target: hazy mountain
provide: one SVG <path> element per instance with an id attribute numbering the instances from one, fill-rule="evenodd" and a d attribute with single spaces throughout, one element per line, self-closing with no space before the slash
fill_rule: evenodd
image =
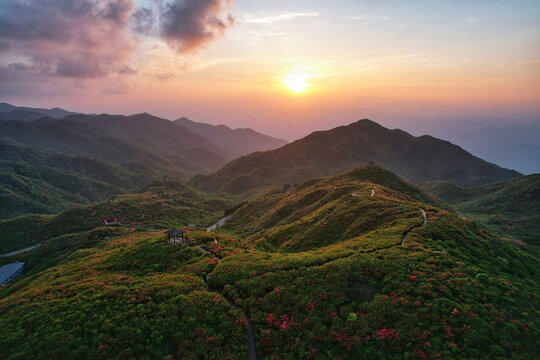
<path id="1" fill-rule="evenodd" d="M 405 122 L 405 126 L 415 134 L 427 134 L 446 139 L 462 147 L 476 156 L 504 167 L 527 174 L 540 173 L 540 119 L 505 119 L 474 117 L 438 117 L 426 119 L 416 117 Z"/>
<path id="2" fill-rule="evenodd" d="M 197 173 L 206 173 L 218 169 L 244 151 L 249 152 L 261 146 L 281 145 L 281 141 L 247 129 L 237 130 L 194 123 L 199 130 L 208 129 L 209 136 L 218 140 L 219 144 L 177 123 L 144 113 L 130 116 L 110 115 L 90 115 L 78 114 L 65 116 L 61 119 L 40 115 L 39 119 L 32 121 L 11 120 L 0 122 L 1 144 L 5 151 L 1 158 L 3 163 L 2 174 L 3 179 L 1 217 L 10 217 L 30 212 L 37 213 L 57 212 L 75 205 L 103 199 L 111 195 L 133 190 L 166 174 L 175 179 L 185 180 Z M 2 103 L 0 109 L 10 111 L 4 114 L 28 111 Z M 65 115 L 62 110 L 52 109 L 49 114 Z M 118 175 L 121 181 L 110 178 L 113 173 Z M 83 169 L 72 169 L 77 164 L 87 168 Z M 90 168 L 94 169 L 91 174 L 84 172 Z"/>
<path id="3" fill-rule="evenodd" d="M 518 172 L 502 168 L 472 155 L 461 148 L 446 141 L 429 136 L 415 137 L 401 130 L 390 130 L 370 120 L 361 120 L 346 126 L 342 126 L 326 131 L 318 131 L 292 143 L 275 150 L 256 153 L 234 160 L 215 173 L 208 175 L 199 175 L 190 180 L 190 184 L 204 190 L 236 193 L 266 186 L 301 182 L 311 178 L 332 175 L 373 161 L 384 168 L 388 168 L 409 181 L 416 183 L 426 181 L 443 180 L 452 181 L 465 186 L 472 186 L 521 176 Z"/>
<path id="4" fill-rule="evenodd" d="M 471 188 L 464 188 L 450 182 L 435 182 L 420 184 L 420 187 L 450 204 L 456 209 L 467 216 L 483 222 L 499 232 L 515 239 L 536 245 L 540 245 L 540 174 L 536 174 Z"/>
<path id="5" fill-rule="evenodd" d="M 58 107 L 51 109 L 23 107 L 14 106 L 6 103 L 0 103 L 0 120 L 12 120 L 33 121 L 44 117 L 48 117 L 57 119 L 61 119 L 69 115 L 77 114 L 76 113 L 67 111 Z"/>
<path id="6" fill-rule="evenodd" d="M 45 118 L 33 122 L 9 121 L 0 123 L 0 132 L 6 137 L 25 145 L 35 146 L 64 154 L 98 158 L 118 164 L 132 171 L 161 177 L 165 174 L 181 178 L 197 173 L 210 171 L 218 168 L 234 157 L 233 152 L 220 146 L 190 130 L 166 120 L 146 114 L 140 114 L 129 116 L 116 116 L 104 114 L 97 116 L 79 115 L 68 116 L 61 120 Z"/>
<path id="7" fill-rule="evenodd" d="M 213 125 L 202 123 L 192 121 L 184 117 L 175 121 L 175 123 L 187 128 L 203 136 L 224 147 L 236 151 L 238 155 L 247 154 L 257 151 L 263 151 L 278 148 L 287 144 L 288 142 L 282 139 L 274 138 L 257 132 L 249 128 L 243 129 L 232 129 L 224 125 Z"/>
<path id="8" fill-rule="evenodd" d="M 76 208 L 52 217 L 29 216 L 0 223 L 0 247 L 8 252 L 10 240 L 26 245 L 40 241 L 41 247 L 7 258 L 0 257 L 0 263 L 25 261 L 25 272 L 15 283 L 0 287 L 0 358 L 23 359 L 34 353 L 45 359 L 101 358 L 196 359 L 246 359 L 251 348 L 259 359 L 454 359 L 505 359 L 516 357 L 535 360 L 538 351 L 539 259 L 473 221 L 467 221 L 438 206 L 438 201 L 380 167 L 366 167 L 333 177 L 314 180 L 253 199 L 235 211 L 222 232 L 187 231 L 187 248 L 166 242 L 164 230 L 191 222 L 205 223 L 214 219 L 226 203 L 179 184 L 149 187 L 144 193 L 120 196 L 114 201 Z M 100 219 L 112 213 L 131 225 L 124 227 L 100 227 Z M 20 336 L 31 330 L 33 338 Z M 134 231 L 132 223 L 145 226 Z"/>

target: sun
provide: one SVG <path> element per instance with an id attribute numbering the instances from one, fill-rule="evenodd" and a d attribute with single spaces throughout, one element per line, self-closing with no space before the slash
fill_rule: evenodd
<path id="1" fill-rule="evenodd" d="M 301 72 L 293 72 L 285 75 L 284 78 L 284 83 L 286 87 L 295 93 L 301 93 L 313 85 L 306 81 L 313 77 L 312 75 L 307 73 Z"/>

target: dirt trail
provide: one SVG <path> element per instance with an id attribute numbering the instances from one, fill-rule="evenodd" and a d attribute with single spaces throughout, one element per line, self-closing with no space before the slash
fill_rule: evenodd
<path id="1" fill-rule="evenodd" d="M 423 223 L 419 226 L 417 226 L 413 227 L 406 231 L 402 238 L 401 246 L 403 246 L 406 238 L 407 236 L 410 232 L 411 231 L 417 228 L 419 228 L 425 226 L 427 219 L 426 211 L 425 210 L 420 208 L 423 218 Z"/>

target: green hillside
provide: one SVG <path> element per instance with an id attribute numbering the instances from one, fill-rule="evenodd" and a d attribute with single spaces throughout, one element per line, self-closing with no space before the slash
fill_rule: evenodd
<path id="1" fill-rule="evenodd" d="M 236 159 L 211 175 L 198 175 L 190 180 L 190 184 L 205 191 L 223 191 L 231 193 L 238 193 L 267 186 L 299 183 L 314 178 L 333 175 L 364 165 L 371 161 L 414 183 L 439 180 L 452 181 L 465 186 L 473 186 L 516 177 L 521 174 L 512 170 L 504 169 L 473 156 L 461 148 L 446 141 L 427 136 L 415 137 L 401 130 L 390 130 L 370 120 L 361 120 L 346 126 L 342 126 L 326 131 L 318 131 L 292 143 L 275 150 L 256 153 Z"/>
<path id="2" fill-rule="evenodd" d="M 184 248 L 165 242 L 163 232 L 142 229 L 112 228 L 77 229 L 77 223 L 105 205 L 79 209 L 82 217 L 71 223 L 66 235 L 51 234 L 41 247 L 10 259 L 27 261 L 28 272 L 11 285 L 0 288 L 0 327 L 5 330 L 0 342 L 0 356 L 4 359 L 92 359 L 96 358 L 145 359 L 245 359 L 249 352 L 249 338 L 253 336 L 258 359 L 502 359 L 507 358 L 536 359 L 539 346 L 539 260 L 474 222 L 464 220 L 442 208 L 439 202 L 384 170 L 376 167 L 360 169 L 331 178 L 316 180 L 250 201 L 234 214 L 220 234 L 195 231 L 187 234 L 189 247 Z M 122 208 L 127 201 L 153 206 L 151 193 L 162 197 L 164 206 L 173 200 L 166 194 L 185 193 L 191 198 L 199 194 L 178 184 L 171 189 L 156 186 L 146 193 L 123 198 L 114 208 Z M 184 212 L 175 210 L 171 213 L 203 217 L 210 213 L 193 207 L 201 200 L 186 205 Z M 146 225 L 157 224 L 164 214 L 146 220 Z"/>
<path id="3" fill-rule="evenodd" d="M 443 203 L 423 193 L 417 188 L 405 182 L 392 173 L 377 166 L 371 167 L 367 166 L 330 178 L 316 179 L 279 193 L 261 197 L 249 202 L 236 211 L 233 218 L 224 225 L 224 229 L 232 230 L 235 234 L 245 237 L 249 241 L 256 241 L 260 245 L 276 251 L 302 251 L 324 246 L 340 241 L 346 240 L 378 228 L 387 222 L 387 214 L 394 218 L 397 214 L 414 222 L 418 216 L 419 210 L 408 205 L 411 201 L 415 201 L 445 208 Z M 397 201 L 388 202 L 389 198 Z"/>
<path id="4" fill-rule="evenodd" d="M 103 202 L 71 208 L 57 215 L 25 215 L 12 219 L 0 221 L 0 254 L 29 246 L 51 238 L 93 229 L 102 225 L 104 219 L 117 217 L 123 225 L 146 228 L 151 227 L 161 228 L 183 226 L 190 224 L 201 226 L 209 225 L 217 220 L 223 215 L 223 211 L 234 204 L 228 199 L 205 195 L 199 191 L 182 184 L 170 181 L 165 183 L 160 182 L 154 183 L 144 188 L 141 193 L 116 195 Z"/>
<path id="5" fill-rule="evenodd" d="M 72 157 L 52 153 L 29 147 L 20 146 L 0 139 L 0 218 L 8 218 L 27 213 L 56 213 L 78 205 L 99 201 L 116 194 L 132 191 L 150 181 L 149 177 L 144 177 L 113 164 L 100 160 L 82 157 Z"/>
<path id="6" fill-rule="evenodd" d="M 75 114 L 59 109 L 42 109 L 18 108 L 8 104 L 0 104 L 0 162 L 2 166 L 0 173 L 2 184 L 0 188 L 0 219 L 31 213 L 56 213 L 74 206 L 102 200 L 116 194 L 136 191 L 140 187 L 166 175 L 171 179 L 185 181 L 196 174 L 214 171 L 239 155 L 263 148 L 275 148 L 287 142 L 246 129 L 232 130 L 228 128 L 199 123 L 189 122 L 184 124 L 173 122 L 145 113 L 128 116 L 102 114 L 98 115 Z"/>
<path id="7" fill-rule="evenodd" d="M 476 219 L 488 225 L 495 230 L 514 239 L 535 245 L 540 245 L 540 173 L 500 182 L 471 188 L 463 188 L 452 183 L 442 182 L 425 183 L 420 185 L 425 191 L 433 194 L 451 205 L 463 214 Z"/>
<path id="8" fill-rule="evenodd" d="M 95 158 L 114 163 L 128 170 L 155 177 L 167 174 L 178 179 L 186 179 L 194 174 L 207 172 L 218 168 L 234 158 L 234 154 L 203 137 L 170 121 L 147 114 L 140 114 L 129 116 L 104 115 L 92 116 L 79 114 L 68 116 L 62 119 L 41 119 L 33 122 L 17 121 L 7 121 L 0 123 L 0 132 L 5 137 L 24 145 L 32 146 L 63 154 Z"/>

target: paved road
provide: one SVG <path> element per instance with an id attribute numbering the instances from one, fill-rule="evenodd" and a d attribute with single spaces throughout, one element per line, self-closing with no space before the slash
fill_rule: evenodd
<path id="1" fill-rule="evenodd" d="M 11 252 L 1 255 L 3 257 L 7 257 L 15 255 L 29 251 L 34 249 L 42 245 L 40 244 L 36 244 L 36 245 L 19 250 Z"/>
<path id="2" fill-rule="evenodd" d="M 207 228 L 208 233 L 209 232 L 214 230 L 218 227 L 222 226 L 232 215 L 233 214 L 225 216 L 216 223 Z"/>

